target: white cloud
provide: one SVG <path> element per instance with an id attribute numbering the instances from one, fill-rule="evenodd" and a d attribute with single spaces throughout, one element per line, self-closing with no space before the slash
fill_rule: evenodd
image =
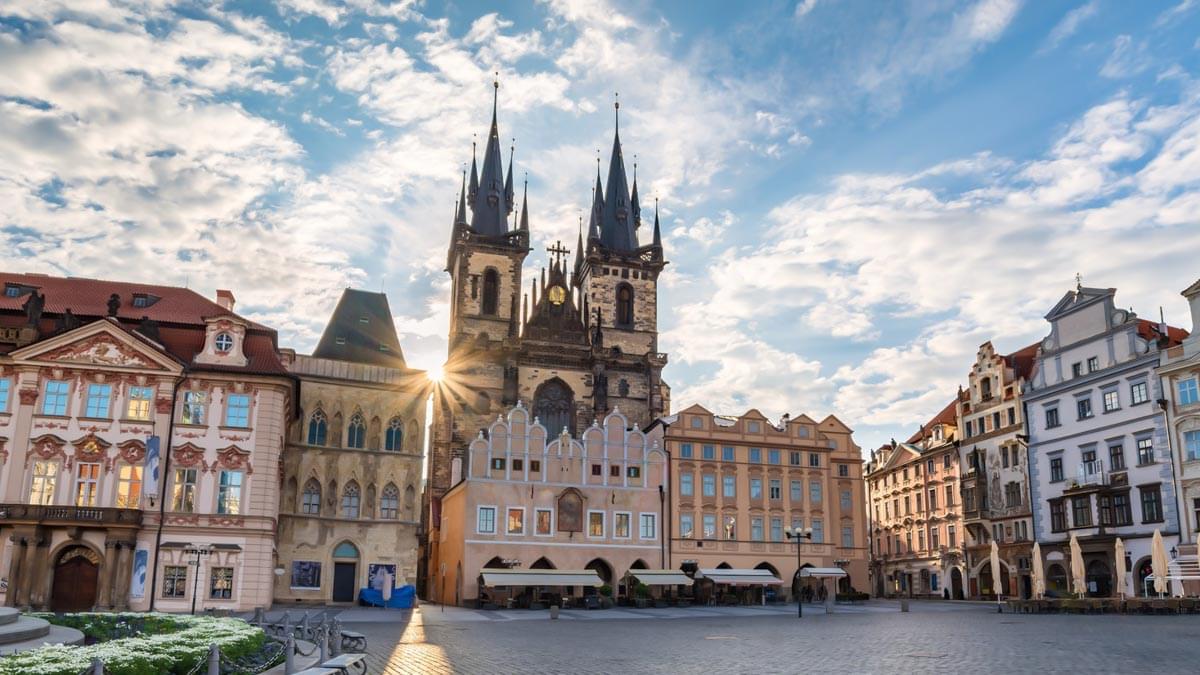
<path id="1" fill-rule="evenodd" d="M 1147 69 L 1152 62 L 1145 42 L 1135 42 L 1130 35 L 1119 35 L 1114 41 L 1113 51 L 1100 70 L 1100 74 L 1105 77 L 1116 79 L 1131 77 Z"/>
<path id="2" fill-rule="evenodd" d="M 793 17 L 798 20 L 808 15 L 817 5 L 817 0 L 799 0 L 796 5 L 793 13 Z"/>
<path id="3" fill-rule="evenodd" d="M 1089 0 L 1089 1 L 1067 12 L 1051 31 L 1042 47 L 1039 51 L 1044 53 L 1055 49 L 1063 42 L 1075 34 L 1081 24 L 1088 19 L 1096 15 L 1099 8 L 1098 0 Z"/>

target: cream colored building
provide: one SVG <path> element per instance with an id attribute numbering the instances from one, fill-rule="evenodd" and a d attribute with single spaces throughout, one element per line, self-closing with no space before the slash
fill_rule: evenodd
<path id="1" fill-rule="evenodd" d="M 1179 505 L 1181 537 L 1180 554 L 1195 555 L 1200 534 L 1200 336 L 1196 333 L 1200 325 L 1200 280 L 1181 292 L 1189 304 L 1192 322 L 1192 332 L 1176 346 L 1170 347 L 1161 353 L 1158 375 L 1161 379 L 1165 402 L 1167 436 L 1174 458 Z M 1194 580 L 1185 583 L 1189 593 L 1195 593 L 1200 587 Z"/>
<path id="2" fill-rule="evenodd" d="M 279 503 L 278 570 L 273 596 L 279 604 L 355 602 L 361 589 L 381 586 L 384 571 L 392 575 L 396 586 L 416 583 L 424 421 L 429 391 L 425 372 L 406 368 L 385 295 L 347 289 L 339 303 L 313 356 L 290 355 L 287 368 L 299 381 L 301 415 L 291 427 L 283 464 L 283 492 Z"/>
<path id="3" fill-rule="evenodd" d="M 848 574 L 839 581 L 841 589 L 868 590 L 868 556 L 861 453 L 848 427 L 832 415 L 818 422 L 804 415 L 774 423 L 753 409 L 738 417 L 716 415 L 695 404 L 651 426 L 651 431 L 663 426 L 671 463 L 670 502 L 670 552 L 665 568 L 687 570 L 723 568 L 769 570 L 784 583 L 776 588 L 779 597 L 792 596 L 802 586 L 798 572 L 801 567 L 841 568 Z M 785 528 L 812 529 L 812 540 L 802 543 L 798 562 L 796 545 L 785 536 Z M 698 585 L 697 591 L 702 595 L 712 590 Z"/>
<path id="4" fill-rule="evenodd" d="M 965 598 L 965 588 L 959 459 L 956 419 L 957 400 L 947 406 L 906 443 L 891 443 L 874 451 L 866 470 L 871 519 L 873 594 L 889 596 Z"/>

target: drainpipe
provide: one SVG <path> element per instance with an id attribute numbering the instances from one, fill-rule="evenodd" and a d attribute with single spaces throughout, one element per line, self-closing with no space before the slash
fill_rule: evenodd
<path id="1" fill-rule="evenodd" d="M 661 547 L 660 556 L 660 564 L 662 569 L 666 569 L 666 547 L 665 526 L 662 530 L 663 534 L 660 534 L 660 543 Z M 665 505 L 665 494 L 663 486 L 659 484 L 660 512 L 660 520 L 665 520 L 666 516 Z"/>
<path id="2" fill-rule="evenodd" d="M 175 419 L 175 412 L 178 395 L 180 388 L 187 378 L 189 372 L 186 366 L 173 387 L 171 402 L 171 407 L 166 437 L 164 441 L 160 442 L 160 452 L 164 453 L 162 463 L 163 469 L 159 487 L 159 522 L 156 530 L 153 560 L 151 571 L 151 581 L 149 611 L 154 611 L 157 588 L 157 574 L 159 557 L 165 520 L 165 499 L 171 459 L 171 449 Z M 199 575 L 199 566 L 195 573 Z"/>

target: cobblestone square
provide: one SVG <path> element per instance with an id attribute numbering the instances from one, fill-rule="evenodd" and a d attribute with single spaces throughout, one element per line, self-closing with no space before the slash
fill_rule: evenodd
<path id="1" fill-rule="evenodd" d="M 963 603 L 914 603 L 912 612 L 902 614 L 893 602 L 873 602 L 825 615 L 818 606 L 806 607 L 804 619 L 797 619 L 794 607 L 691 608 L 684 610 L 618 610 L 564 612 L 558 621 L 549 620 L 546 612 L 484 612 L 427 605 L 411 612 L 344 611 L 340 618 L 348 628 L 368 634 L 371 673 L 710 673 L 863 673 L 990 672 L 1193 673 L 1200 669 L 1200 615 L 1166 616 L 996 614 L 992 606 Z"/>

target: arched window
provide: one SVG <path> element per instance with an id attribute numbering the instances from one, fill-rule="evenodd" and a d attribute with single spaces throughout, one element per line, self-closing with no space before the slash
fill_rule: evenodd
<path id="1" fill-rule="evenodd" d="M 348 426 L 347 435 L 347 447 L 352 448 L 363 448 L 365 444 L 366 430 L 365 420 L 361 414 L 355 413 L 351 418 Z"/>
<path id="2" fill-rule="evenodd" d="M 390 421 L 387 429 L 385 433 L 385 440 L 384 449 L 388 451 L 397 452 L 401 451 L 403 447 L 403 438 L 404 434 L 403 423 L 399 417 L 393 417 Z"/>
<path id="3" fill-rule="evenodd" d="M 308 445 L 323 446 L 326 444 L 328 426 L 326 417 L 322 410 L 317 410 L 310 418 L 309 422 L 308 439 Z"/>
<path id="4" fill-rule="evenodd" d="M 623 283 L 617 287 L 617 295 L 616 322 L 618 326 L 631 327 L 634 322 L 634 293 L 632 288 L 629 284 Z"/>
<path id="5" fill-rule="evenodd" d="M 360 511 L 360 491 L 356 482 L 352 481 L 346 485 L 342 495 L 341 513 L 343 518 L 358 518 Z"/>
<path id="6" fill-rule="evenodd" d="M 555 378 L 542 383 L 536 391 L 533 412 L 535 416 L 546 429 L 551 437 L 556 437 L 566 427 L 569 433 L 574 434 L 574 415 L 573 392 L 561 379 Z"/>
<path id="7" fill-rule="evenodd" d="M 394 484 L 390 483 L 385 486 L 382 493 L 380 503 L 380 517 L 383 519 L 397 519 L 399 512 L 399 490 Z"/>
<path id="8" fill-rule="evenodd" d="M 482 314 L 490 316 L 496 316 L 498 309 L 499 277 L 498 272 L 494 269 L 489 268 L 485 272 L 483 278 L 483 294 L 481 310 Z"/>
<path id="9" fill-rule="evenodd" d="M 301 509 L 301 513 L 311 515 L 320 515 L 321 489 L 319 483 L 314 479 L 309 479 L 306 483 L 302 494 Z"/>

